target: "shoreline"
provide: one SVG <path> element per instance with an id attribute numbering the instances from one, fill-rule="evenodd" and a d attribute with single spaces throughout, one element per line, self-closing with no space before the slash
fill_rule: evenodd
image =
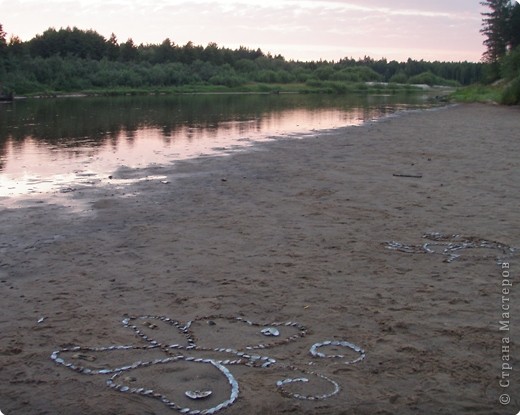
<path id="1" fill-rule="evenodd" d="M 70 193 L 72 200 L 86 200 L 91 210 L 84 216 L 52 204 L 0 210 L 0 284 L 4 293 L 4 315 L 0 322 L 3 333 L 0 408 L 5 413 L 113 414 L 176 413 L 157 400 L 106 388 L 107 375 L 85 375 L 55 364 L 50 358 L 52 352 L 73 346 L 146 345 L 141 338 L 120 323 L 127 316 L 164 316 L 184 322 L 207 316 L 242 317 L 257 323 L 296 322 L 306 326 L 306 336 L 261 351 L 279 362 L 268 369 L 229 365 L 240 387 L 238 400 L 219 414 L 262 413 L 347 414 L 420 413 L 501 414 L 505 410 L 499 401 L 501 335 L 496 324 L 500 318 L 501 272 L 493 257 L 502 253 L 492 250 L 465 250 L 461 258 L 446 263 L 443 255 L 389 250 L 385 243 L 421 246 L 427 233 L 457 234 L 477 240 L 497 241 L 510 247 L 520 247 L 517 184 L 520 180 L 519 146 L 513 132 L 520 130 L 519 108 L 463 104 L 430 111 L 415 111 L 359 126 L 325 131 L 296 140 L 280 138 L 225 157 L 206 157 L 143 170 L 120 170 L 119 176 L 166 175 L 168 183 L 138 182 L 123 191 L 115 186 Z M 300 400 L 280 394 L 275 382 L 291 376 L 287 364 L 320 374 L 338 383 L 340 392 L 322 401 Z M 233 331 L 225 319 L 214 318 L 216 325 L 194 323 L 194 334 L 202 346 L 237 348 L 267 340 L 250 328 Z M 318 359 L 308 353 L 312 345 L 329 340 L 349 342 L 365 350 L 365 360 L 346 366 L 341 359 Z M 163 365 L 131 372 L 145 387 L 156 379 L 158 389 L 179 385 L 168 393 L 181 396 L 189 385 L 182 375 Z M 159 357 L 133 350 L 122 356 L 90 351 L 97 360 L 80 364 L 103 367 Z M 175 331 L 160 324 L 146 333 L 167 340 L 180 341 Z M 330 393 L 330 383 L 312 380 L 315 393 Z M 511 315 L 520 313 L 520 296 L 511 293 Z M 216 400 L 227 381 L 212 379 Z M 512 351 L 519 342 L 520 332 L 511 326 Z M 507 259 L 513 273 L 520 265 L 516 254 Z M 287 389 L 313 394 L 304 385 L 285 385 Z M 520 397 L 512 394 L 511 408 L 520 406 Z M 323 347 L 324 353 L 350 353 Z M 512 374 L 511 383 L 518 385 L 518 375 Z M 214 333 L 221 327 L 224 339 Z"/>
<path id="2" fill-rule="evenodd" d="M 36 93 L 28 95 L 14 95 L 12 102 L 17 100 L 36 99 L 76 98 L 85 97 L 101 97 L 158 95 L 231 95 L 250 94 L 254 95 L 303 94 L 346 95 L 376 95 L 384 92 L 389 95 L 406 94 L 420 94 L 440 92 L 441 98 L 447 96 L 447 93 L 453 93 L 457 88 L 440 85 L 412 84 L 398 84 L 379 82 L 365 82 L 366 89 L 361 88 L 349 90 L 345 92 L 332 92 L 323 87 L 311 87 L 304 84 L 257 84 L 247 85 L 243 88 L 235 87 L 225 87 L 210 89 L 195 85 L 161 90 L 157 88 L 143 89 L 109 89 L 97 91 L 89 90 L 70 92 L 60 92 Z M 353 87 L 363 82 L 348 82 L 344 84 Z"/>
<path id="3" fill-rule="evenodd" d="M 404 104 L 391 110 L 387 109 L 379 111 L 374 109 L 356 120 L 337 117 L 323 122 L 314 120 L 315 124 L 302 128 L 299 124 L 306 125 L 306 115 L 301 115 L 301 123 L 297 115 L 287 118 L 287 123 L 276 124 L 264 130 L 246 134 L 246 140 L 236 134 L 224 134 L 216 138 L 206 139 L 206 144 L 199 145 L 197 151 L 191 152 L 181 144 L 182 137 L 175 136 L 174 144 L 164 147 L 155 140 L 147 147 L 156 149 L 154 157 L 147 157 L 145 163 L 140 163 L 145 172 L 147 161 L 151 165 L 168 167 L 168 164 L 200 157 L 231 155 L 235 152 L 247 151 L 248 147 L 262 141 L 271 141 L 288 137 L 298 139 L 303 137 L 334 133 L 335 129 L 376 122 L 387 117 L 397 117 L 412 111 L 434 108 L 443 108 L 446 104 L 424 101 L 420 103 Z M 0 189 L 0 197 L 9 207 L 20 206 L 20 202 L 34 200 L 49 203 L 63 198 L 63 194 L 90 187 L 102 187 L 108 183 L 124 185 L 129 184 L 127 180 L 117 182 L 117 178 L 114 173 L 118 166 L 123 165 L 133 167 L 136 163 L 135 159 L 143 157 L 136 152 L 133 157 L 125 158 L 112 150 L 109 154 L 99 153 L 101 157 L 114 160 L 112 162 L 106 161 L 104 166 L 98 165 L 94 172 L 88 170 L 85 166 L 88 161 L 79 157 L 69 164 L 53 169 L 49 168 L 43 177 L 34 177 L 30 167 L 23 172 L 23 177 L 9 174 L 9 170 L 0 172 L 0 187 L 4 186 L 4 190 Z M 8 165 L 23 165 L 30 162 L 23 153 L 18 153 L 16 162 L 6 161 Z M 35 149 L 27 153 L 38 155 L 40 150 L 45 158 L 46 147 L 42 145 L 41 150 Z M 161 156 L 172 151 L 177 154 L 174 158 Z M 85 183 L 83 173 L 88 174 L 88 179 Z M 75 175 L 67 174 L 73 170 Z M 139 179 L 146 180 L 146 176 Z M 279 118 L 286 119 L 285 115 Z M 370 108 L 378 108 L 374 105 Z"/>

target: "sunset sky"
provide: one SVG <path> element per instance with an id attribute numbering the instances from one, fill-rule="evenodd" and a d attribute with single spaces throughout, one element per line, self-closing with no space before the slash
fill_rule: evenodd
<path id="1" fill-rule="evenodd" d="M 92 29 L 108 38 L 113 31 L 121 43 L 132 37 L 135 43 L 160 43 L 167 37 L 180 46 L 190 41 L 204 46 L 211 42 L 231 48 L 242 46 L 282 55 L 288 59 L 303 60 L 338 60 L 344 57 L 358 58 L 367 55 L 377 59 L 383 57 L 388 59 L 405 60 L 409 57 L 416 59 L 456 61 L 479 61 L 484 50 L 480 32 L 483 7 L 475 0 L 258 0 L 46 0 L 0 0 L 0 22 L 8 36 L 17 35 L 23 40 L 28 40 L 50 27 L 76 26 L 81 29 Z"/>

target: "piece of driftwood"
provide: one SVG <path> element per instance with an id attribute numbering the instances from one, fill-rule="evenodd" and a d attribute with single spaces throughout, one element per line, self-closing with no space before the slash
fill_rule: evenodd
<path id="1" fill-rule="evenodd" d="M 395 174 L 394 172 L 393 176 L 395 177 L 399 177 L 414 178 L 421 178 L 424 176 L 420 175 L 403 174 Z"/>

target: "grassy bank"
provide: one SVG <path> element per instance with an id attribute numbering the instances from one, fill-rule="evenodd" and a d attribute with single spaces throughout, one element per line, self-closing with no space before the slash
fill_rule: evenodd
<path id="1" fill-rule="evenodd" d="M 105 96 L 168 94 L 205 93 L 268 93 L 272 94 L 285 93 L 317 94 L 395 94 L 421 92 L 421 88 L 412 85 L 402 84 L 372 84 L 360 82 L 318 81 L 303 83 L 248 83 L 236 86 L 192 84 L 166 87 L 135 87 L 91 88 L 65 91 L 47 89 L 25 94 L 28 97 L 47 97 L 71 95 Z"/>
<path id="2" fill-rule="evenodd" d="M 504 88 L 500 86 L 482 85 L 478 84 L 463 88 L 460 88 L 450 95 L 450 99 L 453 101 L 467 103 L 473 103 L 477 102 L 484 103 L 501 103 Z"/>
<path id="3" fill-rule="evenodd" d="M 452 101 L 468 103 L 478 102 L 483 103 L 494 103 L 506 105 L 516 105 L 520 104 L 520 76 L 508 82 L 504 81 L 496 83 L 493 85 L 482 85 L 478 84 L 459 89 L 449 96 Z"/>

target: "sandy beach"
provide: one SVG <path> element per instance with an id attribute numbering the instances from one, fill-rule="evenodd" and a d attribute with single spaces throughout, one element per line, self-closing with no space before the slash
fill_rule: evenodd
<path id="1" fill-rule="evenodd" d="M 0 211 L 0 287 L 2 295 L 0 358 L 0 409 L 5 415 L 80 414 L 116 415 L 177 414 L 167 403 L 197 411 L 218 408 L 220 414 L 516 414 L 520 408 L 520 372 L 502 369 L 505 362 L 518 365 L 520 338 L 519 256 L 509 248 L 520 248 L 520 139 L 520 109 L 478 104 L 412 112 L 361 126 L 320 132 L 300 139 L 281 138 L 226 156 L 200 158 L 142 170 L 121 168 L 105 186 L 79 188 L 65 195 L 65 205 L 32 199 L 15 208 L 6 202 Z M 504 303 L 503 280 L 515 282 L 506 293 L 510 325 L 500 331 Z M 208 398 L 190 399 L 184 394 L 191 389 L 212 391 Z M 264 356 L 255 362 L 220 348 Z M 187 356 L 200 360 L 239 360 L 250 365 L 186 360 Z M 124 187 L 116 179 L 148 177 Z M 261 329 L 277 329 L 280 336 L 266 336 Z M 233 399 L 233 379 L 239 387 L 238 399 Z M 510 353 L 503 350 L 504 337 L 509 339 Z M 343 357 L 312 356 L 311 346 L 318 353 Z M 499 402 L 503 395 L 511 397 L 508 406 Z M 148 389 L 164 398 L 145 396 Z M 463 248 L 450 250 L 449 242 Z"/>

